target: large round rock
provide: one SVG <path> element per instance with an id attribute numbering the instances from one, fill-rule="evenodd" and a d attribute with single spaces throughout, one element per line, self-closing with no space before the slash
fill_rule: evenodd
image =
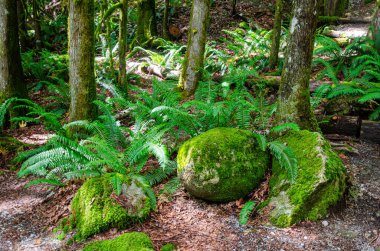
<path id="1" fill-rule="evenodd" d="M 260 149 L 252 133 L 248 131 L 231 128 L 215 128 L 204 133 L 184 143 L 179 150 L 177 159 L 178 165 L 178 174 L 187 191 L 194 196 L 205 200 L 217 202 L 223 202 L 238 199 L 247 195 L 260 183 L 268 166 L 269 158 L 269 154 Z"/>

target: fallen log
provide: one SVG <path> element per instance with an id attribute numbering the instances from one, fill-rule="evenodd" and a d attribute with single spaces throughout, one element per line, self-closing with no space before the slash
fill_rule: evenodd
<path id="1" fill-rule="evenodd" d="M 321 130 L 325 134 L 337 134 L 349 136 L 358 137 L 360 132 L 360 128 L 361 122 L 359 117 L 353 116 L 324 116 L 319 118 L 319 121 L 326 121 L 326 122 L 319 125 Z"/>
<path id="2" fill-rule="evenodd" d="M 371 23 L 371 19 L 369 18 L 345 18 L 334 16 L 320 16 L 318 21 L 320 25 L 321 24 L 367 24 Z"/>
<path id="3" fill-rule="evenodd" d="M 380 122 L 365 120 L 363 120 L 361 124 L 360 137 L 360 139 L 367 142 L 371 142 L 380 144 Z"/>

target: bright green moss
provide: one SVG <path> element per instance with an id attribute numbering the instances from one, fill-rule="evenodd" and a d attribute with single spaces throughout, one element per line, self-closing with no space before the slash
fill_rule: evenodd
<path id="1" fill-rule="evenodd" d="M 177 250 L 175 245 L 173 244 L 167 243 L 169 244 L 166 244 L 160 248 L 160 251 L 173 251 Z"/>
<path id="2" fill-rule="evenodd" d="M 260 150 L 251 132 L 232 128 L 215 128 L 204 133 L 184 143 L 179 150 L 177 158 L 178 166 L 178 173 L 187 191 L 193 195 L 200 198 L 211 201 L 220 202 L 234 200 L 243 197 L 253 190 L 261 181 L 268 167 L 269 159 L 269 153 Z"/>
<path id="3" fill-rule="evenodd" d="M 126 233 L 114 239 L 101 241 L 98 241 L 91 243 L 84 248 L 83 251 L 140 251 L 154 251 L 154 248 L 152 242 L 148 236 L 144 233 L 138 232 L 132 232 L 130 233 Z"/>
<path id="4" fill-rule="evenodd" d="M 138 183 L 136 181 L 132 181 L 126 176 L 119 174 L 105 174 L 105 175 L 87 180 L 76 194 L 71 204 L 72 218 L 73 225 L 77 228 L 77 237 L 83 239 L 111 228 L 123 229 L 129 226 L 135 222 L 141 221 L 147 217 L 151 209 L 149 200 Z M 121 194 L 120 198 L 126 199 L 127 209 L 119 204 L 111 197 L 113 190 L 111 183 L 111 179 L 114 175 L 119 175 L 123 182 L 123 188 L 126 192 Z"/>
<path id="5" fill-rule="evenodd" d="M 339 157 L 333 152 L 329 143 L 320 134 L 307 131 L 302 131 L 298 132 L 291 132 L 278 140 L 286 144 L 292 149 L 296 156 L 298 161 L 298 175 L 295 183 L 291 184 L 287 181 L 287 175 L 280 167 L 278 162 L 274 161 L 272 169 L 273 175 L 270 182 L 271 193 L 269 206 L 276 206 L 271 213 L 271 222 L 276 225 L 282 227 L 286 227 L 304 220 L 316 220 L 326 216 L 328 212 L 329 207 L 337 203 L 341 198 L 345 190 L 345 169 Z"/>

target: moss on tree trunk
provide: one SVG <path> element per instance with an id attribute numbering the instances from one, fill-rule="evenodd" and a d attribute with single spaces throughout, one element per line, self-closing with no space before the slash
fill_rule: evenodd
<path id="1" fill-rule="evenodd" d="M 369 33 L 369 37 L 374 40 L 376 49 L 380 54 L 380 0 L 377 0 L 376 4 L 377 6 L 372 20 L 371 27 L 372 27 Z"/>
<path id="2" fill-rule="evenodd" d="M 179 83 L 179 87 L 184 91 L 186 95 L 194 93 L 196 89 L 202 74 L 201 71 L 204 65 L 204 57 L 205 47 L 207 35 L 207 30 L 211 0 L 194 0 L 192 7 L 190 23 L 189 27 L 187 49 L 186 54 L 184 60 L 182 64 L 182 69 L 180 78 Z"/>
<path id="3" fill-rule="evenodd" d="M 1 36 L 0 43 L 0 104 L 10 97 L 19 97 L 23 98 L 27 96 L 27 89 L 23 79 L 23 72 L 21 62 L 17 16 L 17 2 L 13 0 L 0 0 L 0 32 Z"/>
<path id="4" fill-rule="evenodd" d="M 70 121 L 83 120 L 94 118 L 96 111 L 95 106 L 93 102 L 96 98 L 96 88 L 94 72 L 94 0 L 69 0 L 69 7 L 69 72 L 71 97 L 70 112 Z"/>
<path id="5" fill-rule="evenodd" d="M 270 57 L 269 62 L 269 68 L 272 69 L 276 68 L 276 67 L 278 63 L 278 56 L 280 44 L 281 32 L 282 17 L 283 7 L 283 0 L 276 0 L 276 5 L 275 16 L 274 25 L 272 33 L 272 41 Z"/>
<path id="6" fill-rule="evenodd" d="M 307 129 L 313 131 L 317 131 L 318 127 L 315 116 L 311 110 L 310 99 L 309 83 L 313 50 L 314 46 L 314 37 L 316 29 L 318 13 L 318 0 L 295 0 L 293 8 L 293 17 L 291 21 L 289 35 L 287 54 L 285 61 L 279 92 L 279 97 L 277 113 L 277 123 L 286 123 L 291 122 L 299 124 L 302 129 Z"/>
<path id="7" fill-rule="evenodd" d="M 138 12 L 138 16 L 136 36 L 135 40 L 133 44 L 136 45 L 143 45 L 153 37 L 157 35 L 156 15 L 155 6 L 155 0 L 139 0 L 137 8 Z"/>

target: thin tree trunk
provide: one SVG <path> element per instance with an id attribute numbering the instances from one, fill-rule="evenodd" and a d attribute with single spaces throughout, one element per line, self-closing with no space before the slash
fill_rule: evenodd
<path id="1" fill-rule="evenodd" d="M 170 2 L 169 0 L 165 0 L 165 6 L 163 18 L 163 35 L 164 39 L 169 39 L 169 33 L 168 28 L 169 18 L 169 14 Z"/>
<path id="2" fill-rule="evenodd" d="M 374 40 L 376 50 L 380 53 L 380 0 L 377 0 L 376 5 L 377 3 L 377 7 L 374 14 L 371 25 L 371 31 L 369 34 L 371 39 Z"/>
<path id="3" fill-rule="evenodd" d="M 23 1 L 21 0 L 17 0 L 17 12 L 18 22 L 19 32 L 19 36 L 21 51 L 26 51 L 27 47 L 27 36 L 26 19 L 26 15 Z"/>
<path id="4" fill-rule="evenodd" d="M 143 45 L 153 37 L 157 35 L 156 15 L 155 6 L 155 0 L 139 0 L 138 5 L 138 18 L 137 25 L 136 38 L 134 42 L 134 44 L 141 45 Z"/>
<path id="5" fill-rule="evenodd" d="M 315 117 L 311 110 L 310 99 L 309 82 L 311 71 L 312 56 L 314 45 L 314 37 L 317 25 L 318 11 L 318 0 L 295 0 L 293 8 L 293 17 L 291 21 L 288 44 L 288 48 L 279 91 L 279 97 L 277 113 L 277 121 L 279 124 L 292 122 L 297 124 L 303 129 L 307 129 L 311 131 L 318 131 L 318 126 Z"/>
<path id="6" fill-rule="evenodd" d="M 96 109 L 93 102 L 96 98 L 96 88 L 94 72 L 94 55 L 95 51 L 94 40 L 94 0 L 69 0 L 69 66 L 70 88 L 71 95 L 70 114 L 70 121 L 92 119 L 96 114 Z"/>
<path id="7" fill-rule="evenodd" d="M 231 12 L 232 16 L 233 16 L 237 14 L 236 8 L 237 0 L 232 0 L 232 14 Z"/>
<path id="8" fill-rule="evenodd" d="M 126 62 L 127 40 L 127 28 L 128 6 L 128 0 L 122 0 L 123 5 L 120 12 L 120 17 L 119 38 L 119 71 L 118 82 L 119 86 L 123 88 L 126 92 L 127 88 L 126 73 Z"/>
<path id="9" fill-rule="evenodd" d="M 32 4 L 33 18 L 33 23 L 35 34 L 35 41 L 36 47 L 38 50 L 42 49 L 42 39 L 39 13 L 38 12 L 38 4 L 36 0 L 33 0 Z"/>
<path id="10" fill-rule="evenodd" d="M 201 78 L 202 73 L 201 72 L 203 68 L 204 64 L 204 57 L 205 47 L 207 35 L 207 30 L 211 0 L 194 0 L 192 7 L 190 23 L 189 27 L 187 49 L 185 57 L 182 65 L 182 69 L 180 78 L 179 82 L 179 86 L 185 93 L 187 95 L 194 93 L 197 87 L 198 83 Z"/>
<path id="11" fill-rule="evenodd" d="M 276 0 L 276 7 L 275 14 L 274 25 L 272 33 L 272 40 L 271 51 L 269 61 L 269 68 L 272 69 L 276 68 L 276 67 L 278 63 L 278 56 L 280 44 L 281 32 L 282 19 L 283 5 L 283 0 Z"/>
<path id="12" fill-rule="evenodd" d="M 27 97 L 27 89 L 23 79 L 23 72 L 21 62 L 17 17 L 17 3 L 13 0 L 0 0 L 0 33 L 2 37 L 0 40 L 0 103 L 11 97 L 20 97 L 22 98 Z"/>

